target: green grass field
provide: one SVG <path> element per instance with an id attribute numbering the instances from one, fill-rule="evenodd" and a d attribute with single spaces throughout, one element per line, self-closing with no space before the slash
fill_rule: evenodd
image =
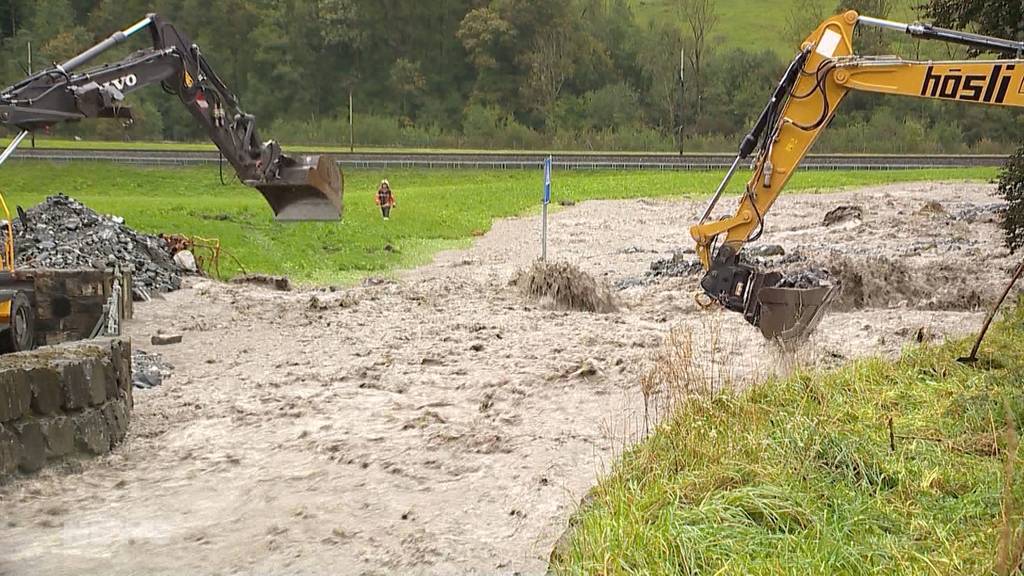
<path id="1" fill-rule="evenodd" d="M 719 21 L 712 34 L 715 49 L 743 48 L 749 50 L 764 48 L 770 49 L 788 58 L 796 53 L 799 47 L 786 37 L 787 23 L 791 13 L 798 4 L 797 0 L 730 0 L 716 2 L 716 10 L 719 16 Z M 678 10 L 678 0 L 634 0 L 634 10 L 642 21 L 661 20 L 683 22 Z M 924 3 L 917 0 L 894 0 L 888 19 L 913 23 L 917 18 L 913 6 Z M 838 0 L 818 0 L 818 4 L 826 17 L 832 15 L 839 4 Z M 813 31 L 813 27 L 807 30 L 807 34 Z M 874 14 L 865 14 L 869 16 L 878 16 Z"/>
<path id="2" fill-rule="evenodd" d="M 964 366 L 953 360 L 970 347 L 967 341 L 909 350 L 900 361 L 863 360 L 830 373 L 801 373 L 783 381 L 768 382 L 744 393 L 692 399 L 646 441 L 629 451 L 595 490 L 555 571 L 562 574 L 727 575 L 807 575 L 830 574 L 957 575 L 1010 574 L 995 567 L 1005 477 L 1015 480 L 1008 534 L 1015 534 L 1009 557 L 1020 552 L 1022 487 L 1019 458 L 1007 456 L 1005 401 L 1018 424 L 1024 420 L 1024 305 L 999 325 L 987 343 L 979 369 Z M 1014 474 L 1003 473 L 1007 460 L 1017 464 Z"/>
<path id="3" fill-rule="evenodd" d="M 15 161 L 3 166 L 1 190 L 12 205 L 32 206 L 49 194 L 66 193 L 102 213 L 122 215 L 130 226 L 151 233 L 173 233 L 219 238 L 225 249 L 243 263 L 247 271 L 288 275 L 302 284 L 341 283 L 427 262 L 436 251 L 466 245 L 473 236 L 489 230 L 493 219 L 539 211 L 541 173 L 526 171 L 393 170 L 388 173 L 357 171 L 346 174 L 345 213 L 343 222 L 276 224 L 260 193 L 239 184 L 220 185 L 216 168 L 143 168 L 103 163 L 54 164 L 32 161 Z M 669 196 L 692 197 L 709 195 L 723 174 L 717 172 L 567 172 L 555 174 L 554 195 L 555 201 Z M 821 190 L 902 181 L 993 178 L 995 169 L 849 172 L 849 171 L 805 172 L 796 176 L 789 190 Z M 387 175 L 397 193 L 398 205 L 390 222 L 382 221 L 372 199 L 378 180 Z M 688 244 L 688 222 L 680 222 L 679 245 Z M 223 272 L 234 275 L 239 269 L 225 258 Z M 742 189 L 738 178 L 731 191 Z"/>

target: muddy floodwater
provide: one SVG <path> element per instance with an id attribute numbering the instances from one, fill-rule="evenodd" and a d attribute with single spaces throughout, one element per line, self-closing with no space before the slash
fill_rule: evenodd
<path id="1" fill-rule="evenodd" d="M 694 301 L 699 273 L 688 273 L 689 226 L 703 210 L 702 201 L 592 201 L 559 211 L 551 217 L 551 253 L 617 288 L 618 311 L 604 314 L 548 310 L 523 296 L 508 281 L 539 254 L 539 221 L 537 216 L 500 221 L 468 250 L 439 254 L 433 264 L 348 290 L 277 292 L 265 288 L 194 281 L 185 289 L 139 307 L 128 329 L 137 347 L 152 351 L 148 339 L 160 329 L 183 333 L 184 343 L 156 349 L 175 369 L 159 387 L 137 391 L 130 438 L 111 455 L 0 485 L 0 575 L 252 574 L 543 574 L 551 548 L 580 499 L 643 428 L 638 376 L 673 326 L 703 334 L 712 324 L 724 349 L 713 361 L 729 363 L 739 385 L 776 371 L 777 353 L 738 314 L 703 310 Z M 863 355 L 892 355 L 917 338 L 935 339 L 974 330 L 1016 263 L 1002 245 L 997 198 L 990 185 L 924 183 L 881 187 L 834 194 L 784 196 L 770 215 L 761 244 L 777 244 L 785 250 L 761 249 L 763 263 L 787 268 L 828 267 L 840 275 L 847 289 L 803 353 L 806 361 L 832 365 Z M 677 273 L 652 277 L 651 264 L 676 255 Z M 832 219 L 826 227 L 825 215 L 839 206 L 858 207 Z"/>

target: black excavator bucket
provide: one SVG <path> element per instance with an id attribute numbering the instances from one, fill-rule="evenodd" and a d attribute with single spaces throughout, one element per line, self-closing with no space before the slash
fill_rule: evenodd
<path id="1" fill-rule="evenodd" d="M 334 160 L 327 155 L 314 155 L 310 156 L 282 156 L 277 178 L 269 182 L 255 184 L 272 208 L 277 221 L 334 221 L 340 219 L 343 209 L 343 177 Z"/>
<path id="2" fill-rule="evenodd" d="M 799 342 L 805 339 L 817 326 L 829 305 L 838 294 L 840 289 L 838 283 L 810 288 L 763 287 L 755 295 L 759 304 L 759 312 L 756 324 L 765 337 L 785 344 Z"/>

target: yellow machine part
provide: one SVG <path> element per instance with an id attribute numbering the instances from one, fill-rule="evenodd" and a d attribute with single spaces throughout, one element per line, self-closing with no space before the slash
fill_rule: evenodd
<path id="1" fill-rule="evenodd" d="M 753 164 L 753 171 L 735 213 L 718 221 L 710 218 L 729 175 L 703 217 L 690 231 L 700 260 L 708 273 L 702 282 L 706 296 L 740 312 L 769 339 L 791 340 L 807 335 L 819 320 L 836 290 L 788 288 L 762 284 L 767 275 L 728 259 L 737 258 L 744 245 L 763 231 L 765 217 L 819 136 L 829 125 L 842 101 L 852 91 L 858 91 L 999 106 L 1024 107 L 1024 59 L 951 61 L 943 62 L 907 61 L 895 56 L 856 56 L 853 43 L 855 26 L 871 19 L 862 19 L 855 10 L 827 19 L 806 39 L 794 64 L 799 65 L 798 75 L 781 99 L 777 111 L 766 107 L 770 124 L 757 133 L 758 153 Z M 742 147 L 736 166 L 749 153 Z M 720 253 L 722 261 L 714 261 Z"/>
<path id="2" fill-rule="evenodd" d="M 706 269 L 711 266 L 711 246 L 723 234 L 725 243 L 740 248 L 759 226 L 803 159 L 834 116 L 837 108 L 851 90 L 1001 106 L 1024 107 L 1024 60 L 1010 60 L 927 62 L 907 61 L 894 56 L 868 57 L 854 55 L 853 38 L 859 15 L 853 10 L 826 20 L 804 41 L 803 48 L 812 50 L 790 98 L 782 109 L 778 126 L 768 128 L 775 134 L 767 153 L 758 158 L 737 212 L 729 218 L 698 224 L 690 229 L 697 246 L 697 253 Z M 820 82 L 824 90 L 817 89 Z"/>

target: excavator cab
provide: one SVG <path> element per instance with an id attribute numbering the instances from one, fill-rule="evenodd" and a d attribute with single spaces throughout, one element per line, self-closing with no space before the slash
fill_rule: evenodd
<path id="1" fill-rule="evenodd" d="M 251 185 L 258 189 L 271 207 L 277 221 L 331 221 L 339 219 L 342 211 L 343 185 L 343 177 L 334 160 L 328 155 L 295 156 L 281 156 L 276 177 L 263 182 L 252 182 Z"/>

